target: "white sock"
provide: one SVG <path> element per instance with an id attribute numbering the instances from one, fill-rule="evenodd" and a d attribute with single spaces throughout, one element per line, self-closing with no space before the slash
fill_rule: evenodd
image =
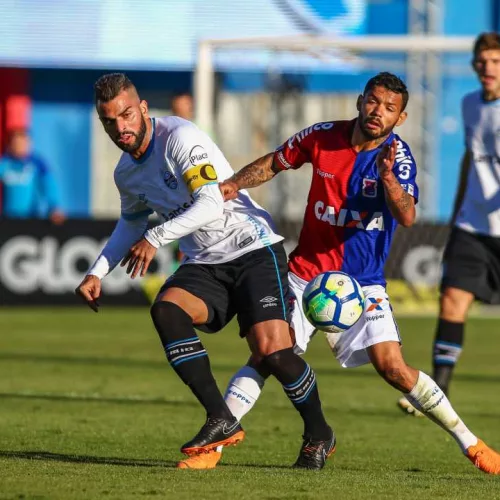
<path id="1" fill-rule="evenodd" d="M 465 425 L 453 408 L 451 404 L 446 396 L 432 378 L 420 371 L 417 382 L 409 394 L 405 394 L 406 397 L 412 404 L 416 408 L 452 435 L 464 452 L 471 446 L 477 444 L 477 438 Z"/>
<path id="2" fill-rule="evenodd" d="M 265 380 L 256 370 L 249 366 L 245 365 L 234 375 L 228 385 L 225 395 L 225 400 L 228 407 L 239 422 L 253 407 L 259 397 L 265 382 Z"/>

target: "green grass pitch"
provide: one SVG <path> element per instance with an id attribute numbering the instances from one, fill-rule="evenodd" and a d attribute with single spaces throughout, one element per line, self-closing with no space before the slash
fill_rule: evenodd
<path id="1" fill-rule="evenodd" d="M 316 371 L 324 409 L 338 436 L 337 453 L 322 472 L 298 472 L 290 469 L 301 444 L 301 421 L 276 382 L 269 381 L 255 409 L 242 422 L 248 436 L 239 446 L 225 451 L 220 467 L 211 471 L 175 470 L 180 445 L 193 436 L 203 422 L 203 411 L 168 365 L 145 308 L 120 309 L 104 308 L 97 315 L 83 307 L 71 309 L 0 309 L 0 500 L 13 499 L 137 499 L 160 498 L 185 499 L 391 499 L 500 499 L 500 477 L 490 477 L 475 469 L 461 454 L 452 438 L 428 420 L 405 416 L 396 409 L 397 393 L 383 382 L 369 366 L 347 371 L 339 367 L 322 337 L 315 338 L 306 357 Z M 500 320 L 475 318 L 467 327 L 465 348 L 452 389 L 452 402 L 470 428 L 488 443 L 500 450 Z M 231 326 L 216 336 L 201 335 L 222 391 L 231 375 L 247 359 L 247 347 Z M 399 321 L 407 362 L 429 372 L 431 344 L 435 323 L 433 318 L 404 318 Z"/>

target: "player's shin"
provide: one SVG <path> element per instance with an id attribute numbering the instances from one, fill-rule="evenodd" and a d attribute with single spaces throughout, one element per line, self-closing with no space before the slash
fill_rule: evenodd
<path id="1" fill-rule="evenodd" d="M 304 422 L 304 435 L 318 441 L 329 440 L 332 436 L 332 429 L 328 426 L 323 414 L 314 372 L 311 368 L 304 360 L 294 353 L 292 348 L 289 348 L 277 351 L 265 357 L 264 361 L 271 374 L 275 376 L 282 385 L 286 394 L 294 406 L 299 412 Z"/>
<path id="2" fill-rule="evenodd" d="M 211 371 L 208 355 L 194 329 L 191 318 L 185 311 L 175 304 L 168 302 L 156 302 L 151 309 L 151 315 L 165 350 L 168 361 L 181 379 L 188 386 L 207 412 L 207 416 L 231 419 L 232 416 L 218 388 Z"/>
<path id="3" fill-rule="evenodd" d="M 436 382 L 447 395 L 449 391 L 449 385 L 452 375 L 454 367 L 457 362 L 462 351 L 464 332 L 464 323 L 458 323 L 440 319 L 438 323 L 434 344 L 433 355 L 433 377 Z"/>
<path id="4" fill-rule="evenodd" d="M 259 397 L 265 382 L 265 378 L 259 374 L 257 370 L 250 366 L 245 365 L 233 376 L 228 385 L 225 395 L 225 401 L 232 414 L 240 421 L 253 407 Z"/>
<path id="5" fill-rule="evenodd" d="M 436 382 L 423 372 L 420 372 L 416 383 L 412 390 L 406 396 L 412 405 L 452 435 L 464 452 L 471 446 L 476 445 L 478 441 L 477 437 L 470 432 L 451 405 L 448 399 Z"/>

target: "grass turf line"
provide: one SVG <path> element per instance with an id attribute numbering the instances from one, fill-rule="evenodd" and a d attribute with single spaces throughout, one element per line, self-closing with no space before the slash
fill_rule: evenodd
<path id="1" fill-rule="evenodd" d="M 298 472 L 290 469 L 300 446 L 301 422 L 277 383 L 269 381 L 255 409 L 243 422 L 248 437 L 240 446 L 226 450 L 220 467 L 213 471 L 185 471 L 173 469 L 181 456 L 178 449 L 200 426 L 204 418 L 199 406 L 168 365 L 146 309 L 104 309 L 97 315 L 84 309 L 6 309 L 0 311 L 0 499 L 33 499 L 232 498 L 285 499 L 304 498 L 383 499 L 387 498 L 500 499 L 500 477 L 490 477 L 476 470 L 460 453 L 453 440 L 428 420 L 406 417 L 395 408 L 397 393 L 383 382 L 370 367 L 343 371 L 331 355 L 323 338 L 315 338 L 306 357 L 316 371 L 325 413 L 338 434 L 338 452 L 321 473 Z M 500 406 L 500 333 L 495 319 L 473 320 L 467 327 L 466 344 L 451 391 L 453 403 L 471 429 L 492 445 L 500 448 L 499 410 Z M 231 326 L 221 334 L 200 336 L 211 357 L 213 369 L 222 391 L 231 375 L 247 359 L 247 347 Z M 429 372 L 431 345 L 435 324 L 432 318 L 403 318 L 399 322 L 408 362 Z"/>

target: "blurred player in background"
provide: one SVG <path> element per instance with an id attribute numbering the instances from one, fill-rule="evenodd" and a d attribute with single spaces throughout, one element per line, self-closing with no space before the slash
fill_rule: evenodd
<path id="1" fill-rule="evenodd" d="M 271 217 L 243 191 L 229 203 L 224 202 L 218 183 L 234 173 L 218 147 L 192 123 L 177 117 L 149 118 L 147 103 L 139 98 L 136 88 L 124 74 L 107 74 L 95 83 L 95 99 L 97 111 L 106 133 L 123 152 L 115 171 L 115 181 L 121 197 L 121 216 L 106 246 L 76 291 L 97 312 L 102 280 L 121 260 L 133 278 L 144 275 L 158 248 L 179 239 L 185 261 L 165 283 L 151 309 L 151 315 L 169 362 L 177 374 L 193 393 L 206 411 L 207 420 L 195 437 L 181 447 L 181 451 L 188 455 L 204 454 L 217 446 L 235 444 L 243 439 L 245 433 L 228 408 L 212 374 L 208 356 L 194 328 L 210 333 L 219 331 L 237 314 L 241 336 L 246 338 L 252 353 L 263 361 L 266 370 L 277 378 L 304 421 L 304 442 L 296 463 L 297 467 L 321 468 L 334 448 L 335 438 L 323 415 L 314 373 L 306 362 L 294 353 L 288 331 L 288 306 L 287 259 L 280 236 L 273 231 Z M 154 210 L 164 223 L 147 230 L 148 217 Z"/>
<path id="2" fill-rule="evenodd" d="M 295 299 L 291 319 L 291 335 L 294 340 L 296 352 L 303 353 L 315 331 L 304 315 L 301 305 L 303 291 L 309 281 L 321 272 L 339 270 L 353 276 L 363 288 L 366 300 L 363 316 L 352 328 L 340 334 L 326 334 L 330 345 L 342 367 L 355 367 L 371 362 L 377 371 L 389 384 L 405 394 L 414 406 L 453 436 L 466 456 L 478 467 L 487 472 L 500 474 L 500 456 L 471 433 L 454 410 L 445 395 L 429 376 L 407 365 L 402 355 L 400 336 L 385 289 L 384 266 L 397 223 L 409 228 L 415 220 L 415 204 L 418 199 L 415 162 L 409 147 L 392 129 L 405 121 L 408 93 L 405 84 L 391 73 L 381 73 L 368 81 L 357 102 L 358 116 L 355 120 L 318 123 L 297 133 L 276 150 L 245 167 L 220 186 L 226 200 L 234 198 L 240 189 L 255 187 L 271 179 L 281 171 L 298 169 L 306 162 L 312 163 L 313 175 L 303 225 L 297 246 L 289 258 L 289 283 Z M 226 392 L 226 402 L 239 421 L 253 407 L 263 387 L 266 375 L 255 357 L 233 377 Z"/>
<path id="3" fill-rule="evenodd" d="M 28 130 L 21 128 L 8 131 L 7 152 L 0 160 L 0 182 L 3 186 L 2 207 L 1 213 L 4 218 L 16 219 L 36 218 L 48 216 L 54 224 L 62 224 L 66 218 L 61 208 L 60 194 L 55 177 L 46 162 L 39 156 L 33 153 L 31 140 Z"/>
<path id="4" fill-rule="evenodd" d="M 193 122 L 198 126 L 194 113 L 195 106 L 192 94 L 186 91 L 182 91 L 174 95 L 171 100 L 171 110 L 173 115 Z M 202 129 L 204 132 L 208 134 L 210 138 L 214 141 L 216 140 L 215 135 L 213 130 Z"/>
<path id="5" fill-rule="evenodd" d="M 464 339 L 464 327 L 471 304 L 476 299 L 486 303 L 500 303 L 500 35 L 496 33 L 483 33 L 475 40 L 472 65 L 482 88 L 467 95 L 462 100 L 462 114 L 465 133 L 465 150 L 462 160 L 459 181 L 451 223 L 452 229 L 444 255 L 439 318 L 434 344 L 433 355 L 434 378 L 444 393 L 448 393 L 454 367 L 461 353 Z"/>
<path id="6" fill-rule="evenodd" d="M 194 107 L 193 98 L 191 94 L 187 92 L 180 92 L 174 95 L 171 100 L 171 110 L 173 115 L 184 119 L 190 121 L 194 121 Z"/>

